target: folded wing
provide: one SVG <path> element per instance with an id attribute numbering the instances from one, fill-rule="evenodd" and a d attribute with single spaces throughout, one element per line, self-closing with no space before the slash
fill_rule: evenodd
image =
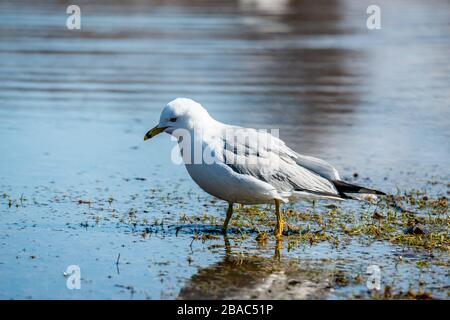
<path id="1" fill-rule="evenodd" d="M 235 127 L 231 134 L 227 131 L 222 140 L 222 154 L 217 156 L 236 173 L 245 175 L 249 175 L 270 184 L 280 192 L 291 193 L 298 191 L 306 192 L 318 195 L 339 197 L 339 193 L 331 180 L 339 177 L 337 170 L 323 160 L 298 154 L 285 145 L 283 141 L 266 132 L 263 132 L 252 129 L 240 128 Z"/>

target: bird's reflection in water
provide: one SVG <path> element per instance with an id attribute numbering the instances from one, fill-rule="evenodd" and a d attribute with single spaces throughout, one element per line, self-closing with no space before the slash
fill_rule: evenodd
<path id="1" fill-rule="evenodd" d="M 290 258 L 282 258 L 280 252 L 282 245 L 281 241 L 276 242 L 274 256 L 245 255 L 234 252 L 227 236 L 224 236 L 224 254 L 222 260 L 208 267 L 199 269 L 186 283 L 178 295 L 177 299 L 310 299 L 323 298 L 328 293 L 329 283 L 327 274 L 311 266 L 300 265 L 299 260 Z"/>

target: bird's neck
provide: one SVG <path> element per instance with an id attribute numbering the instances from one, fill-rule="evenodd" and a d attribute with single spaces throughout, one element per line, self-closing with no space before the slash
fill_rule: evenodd
<path id="1" fill-rule="evenodd" d="M 208 115 L 208 117 L 200 120 L 196 122 L 190 132 L 196 135 L 200 134 L 207 135 L 213 135 L 223 131 L 228 125 L 225 124 L 218 121 L 214 119 Z"/>

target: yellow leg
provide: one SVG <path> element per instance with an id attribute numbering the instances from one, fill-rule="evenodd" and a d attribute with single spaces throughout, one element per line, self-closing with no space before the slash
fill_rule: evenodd
<path id="1" fill-rule="evenodd" d="M 222 232 L 225 233 L 226 233 L 228 225 L 229 222 L 232 216 L 233 212 L 233 203 L 229 203 L 229 206 L 227 212 L 226 218 L 222 227 Z"/>
<path id="2" fill-rule="evenodd" d="M 280 252 L 282 248 L 282 240 L 279 238 L 277 238 L 275 248 L 274 258 L 279 261 L 281 260 L 281 254 Z"/>
<path id="3" fill-rule="evenodd" d="M 278 238 L 282 236 L 284 224 L 283 221 L 282 213 L 280 211 L 280 200 L 276 199 L 275 200 L 276 211 L 277 223 L 275 232 L 275 236 Z"/>

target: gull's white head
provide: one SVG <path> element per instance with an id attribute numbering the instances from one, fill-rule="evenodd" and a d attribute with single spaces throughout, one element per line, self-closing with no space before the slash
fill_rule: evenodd
<path id="1" fill-rule="evenodd" d="M 185 98 L 177 98 L 166 105 L 161 113 L 158 125 L 148 131 L 144 138 L 146 140 L 151 138 L 162 132 L 173 134 L 178 129 L 192 130 L 196 127 L 200 127 L 212 119 L 206 110 L 202 105 L 191 99 Z"/>

